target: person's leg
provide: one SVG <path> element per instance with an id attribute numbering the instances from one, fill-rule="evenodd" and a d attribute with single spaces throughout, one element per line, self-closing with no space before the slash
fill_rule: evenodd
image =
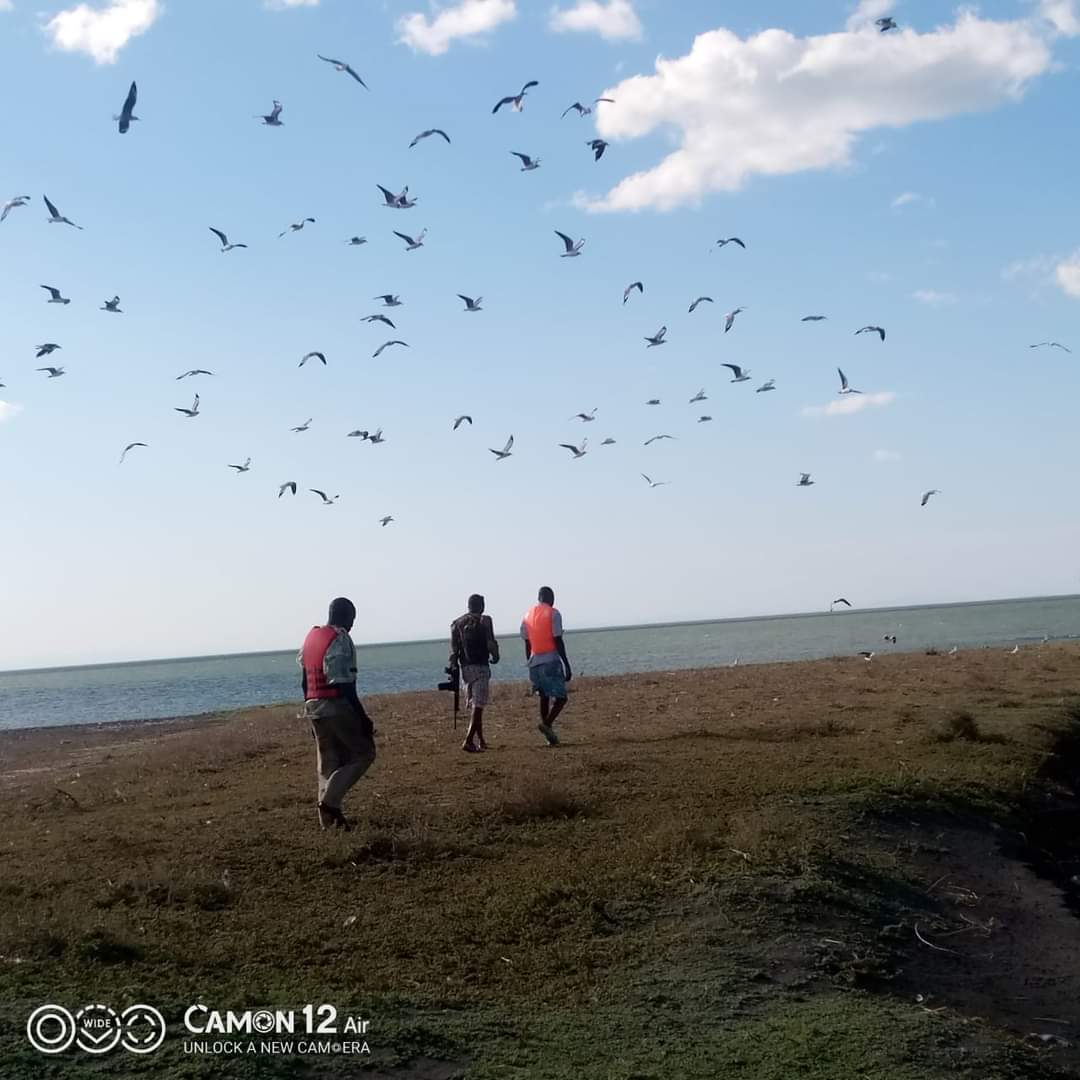
<path id="1" fill-rule="evenodd" d="M 325 806 L 340 813 L 345 795 L 367 771 L 374 762 L 376 755 L 374 743 L 370 738 L 360 735 L 351 735 L 346 739 L 338 739 L 342 760 L 328 780 L 323 801 Z"/>
<path id="2" fill-rule="evenodd" d="M 548 724 L 550 700 L 544 693 L 540 692 L 540 713 L 541 723 L 547 727 Z"/>
<path id="3" fill-rule="evenodd" d="M 320 826 L 324 829 L 336 823 L 334 815 L 324 811 L 329 780 L 340 765 L 340 751 L 338 743 L 321 719 L 316 717 L 310 720 L 316 749 L 317 795 L 318 814 Z"/>
<path id="4" fill-rule="evenodd" d="M 475 733 L 476 743 L 482 751 L 488 748 L 483 733 L 483 714 L 484 710 L 482 706 L 478 706 L 474 708 L 472 716 L 472 727 Z"/>
<path id="5" fill-rule="evenodd" d="M 553 700 L 548 717 L 548 725 L 552 726 L 567 704 L 567 698 L 559 698 Z"/>

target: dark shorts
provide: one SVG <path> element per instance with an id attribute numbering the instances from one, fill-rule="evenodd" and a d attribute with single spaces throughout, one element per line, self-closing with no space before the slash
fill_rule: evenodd
<path id="1" fill-rule="evenodd" d="M 559 660 L 531 667 L 529 671 L 531 684 L 534 691 L 546 697 L 558 700 L 566 700 L 567 694 L 563 665 Z"/>

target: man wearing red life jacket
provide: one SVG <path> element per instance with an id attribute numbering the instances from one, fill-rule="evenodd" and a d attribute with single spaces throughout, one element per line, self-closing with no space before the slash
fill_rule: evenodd
<path id="1" fill-rule="evenodd" d="M 540 697 L 540 723 L 537 728 L 551 746 L 557 745 L 559 740 L 552 726 L 567 704 L 566 684 L 573 678 L 563 639 L 562 615 L 554 606 L 554 591 L 546 586 L 539 590 L 537 603 L 525 614 L 521 626 L 521 635 L 525 643 L 525 652 L 532 688 Z"/>
<path id="2" fill-rule="evenodd" d="M 331 602 L 327 625 L 314 627 L 307 635 L 298 657 L 305 701 L 302 717 L 310 722 L 315 742 L 318 785 L 318 819 L 321 827 L 352 828 L 340 809 L 344 796 L 375 760 L 374 728 L 358 697 L 356 688 L 357 668 L 356 650 L 349 632 L 354 624 L 357 609 L 349 599 L 337 598 Z"/>

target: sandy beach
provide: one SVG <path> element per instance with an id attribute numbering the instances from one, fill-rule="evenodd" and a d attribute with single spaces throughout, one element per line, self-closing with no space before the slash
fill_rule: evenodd
<path id="1" fill-rule="evenodd" d="M 314 820 L 312 741 L 293 704 L 148 724 L 22 730 L 0 735 L 0 801 L 6 833 L 0 852 L 0 1075 L 38 1077 L 42 1060 L 25 1042 L 26 1016 L 41 1002 L 150 1001 L 168 1017 L 171 1035 L 156 1055 L 154 1076 L 283 1076 L 281 1060 L 184 1055 L 179 1022 L 195 999 L 222 1009 L 327 1001 L 372 1018 L 367 1077 L 480 1077 L 1080 1076 L 1080 950 L 1076 791 L 1080 645 L 1049 645 L 1022 650 L 859 658 L 575 680 L 559 748 L 544 746 L 524 684 L 498 685 L 485 725 L 492 751 L 465 756 L 451 727 L 450 697 L 432 692 L 366 699 L 378 730 L 378 761 L 346 803 L 358 826 L 350 835 L 320 834 Z M 331 1056 L 297 1058 L 288 1076 L 357 1076 L 360 1063 Z M 50 1063 L 50 1077 L 82 1076 L 86 1058 L 65 1054 Z M 116 1076 L 145 1063 L 119 1056 L 109 1066 Z"/>

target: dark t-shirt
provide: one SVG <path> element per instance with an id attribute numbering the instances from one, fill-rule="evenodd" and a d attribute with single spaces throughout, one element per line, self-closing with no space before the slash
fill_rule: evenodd
<path id="1" fill-rule="evenodd" d="M 498 646 L 494 633 L 492 619 L 486 615 L 469 613 L 454 620 L 451 629 L 451 658 L 457 657 L 463 665 L 486 665 L 490 657 L 497 660 L 499 655 Z"/>

